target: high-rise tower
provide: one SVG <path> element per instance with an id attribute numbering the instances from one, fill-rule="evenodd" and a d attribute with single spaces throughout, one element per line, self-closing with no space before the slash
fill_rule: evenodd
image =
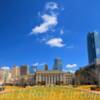
<path id="1" fill-rule="evenodd" d="M 60 58 L 56 58 L 54 61 L 53 71 L 54 70 L 60 70 L 61 72 L 62 68 L 62 62 Z"/>
<path id="2" fill-rule="evenodd" d="M 87 44 L 88 52 L 88 56 L 89 64 L 97 64 L 95 63 L 99 64 L 98 63 L 100 64 L 100 42 L 99 33 L 95 32 L 89 32 L 87 36 Z"/>

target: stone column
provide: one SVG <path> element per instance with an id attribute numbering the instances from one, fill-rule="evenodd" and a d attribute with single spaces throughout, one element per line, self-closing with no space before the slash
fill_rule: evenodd
<path id="1" fill-rule="evenodd" d="M 50 85 L 51 84 L 50 81 L 50 74 L 48 77 L 48 84 Z"/>
<path id="2" fill-rule="evenodd" d="M 56 76 L 54 74 L 54 85 L 56 82 Z"/>
<path id="3" fill-rule="evenodd" d="M 60 81 L 62 81 L 62 74 L 60 74 Z"/>
<path id="4" fill-rule="evenodd" d="M 36 75 L 36 85 L 38 81 L 38 75 Z"/>
<path id="5" fill-rule="evenodd" d="M 41 83 L 41 74 L 39 74 L 39 80 Z"/>
<path id="6" fill-rule="evenodd" d="M 53 84 L 53 75 L 51 75 L 51 84 Z"/>
<path id="7" fill-rule="evenodd" d="M 46 76 L 46 86 L 47 84 L 47 74 Z"/>

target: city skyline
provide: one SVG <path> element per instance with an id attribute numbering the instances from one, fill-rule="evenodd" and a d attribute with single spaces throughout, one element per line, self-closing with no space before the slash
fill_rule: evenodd
<path id="1" fill-rule="evenodd" d="M 9 0 L 9 2 L 2 1 L 2 3 L 0 0 L 0 10 L 1 14 L 0 19 L 0 66 L 6 65 L 9 66 L 15 65 L 13 64 L 20 65 L 27 64 L 32 65 L 36 64 L 40 66 L 46 63 L 49 65 L 50 69 L 53 67 L 53 62 L 56 57 L 60 57 L 62 60 L 63 66 L 63 70 L 67 70 L 74 71 L 78 69 L 83 66 L 88 64 L 87 42 L 87 34 L 88 32 L 97 31 L 99 32 L 100 27 L 99 23 L 100 23 L 99 5 L 100 1 L 96 0 L 98 2 L 96 2 L 89 0 L 80 1 L 80 0 L 75 1 L 73 0 L 43 0 L 41 3 L 41 0 L 25 0 L 24 2 L 20 0 L 14 0 L 16 1 Z"/>

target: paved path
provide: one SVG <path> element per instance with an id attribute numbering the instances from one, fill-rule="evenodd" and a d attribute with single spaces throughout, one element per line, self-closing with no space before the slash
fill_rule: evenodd
<path id="1" fill-rule="evenodd" d="M 80 89 L 76 88 L 65 86 L 70 89 L 71 88 L 75 90 L 79 90 L 78 91 L 90 93 L 100 95 L 100 91 L 95 91 L 83 89 Z"/>
<path id="2" fill-rule="evenodd" d="M 86 92 L 94 94 L 100 95 L 100 91 L 94 91 L 81 89 L 77 89 L 83 92 Z"/>

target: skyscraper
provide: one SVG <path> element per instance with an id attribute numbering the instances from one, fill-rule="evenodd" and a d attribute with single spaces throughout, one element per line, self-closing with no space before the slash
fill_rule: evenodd
<path id="1" fill-rule="evenodd" d="M 37 66 L 30 66 L 29 69 L 29 74 L 34 74 L 37 70 Z"/>
<path id="2" fill-rule="evenodd" d="M 27 65 L 23 65 L 21 66 L 20 67 L 20 73 L 21 77 L 22 75 L 26 75 L 29 74 L 29 66 Z"/>
<path id="3" fill-rule="evenodd" d="M 61 72 L 62 68 L 62 62 L 60 58 L 56 58 L 54 61 L 53 71 L 54 70 L 60 70 Z"/>
<path id="4" fill-rule="evenodd" d="M 48 69 L 48 64 L 45 64 L 44 66 L 44 70 L 47 71 Z"/>
<path id="5" fill-rule="evenodd" d="M 100 42 L 99 33 L 95 32 L 89 32 L 87 36 L 87 44 L 88 52 L 88 56 L 89 64 L 97 64 L 95 63 L 100 64 Z"/>
<path id="6" fill-rule="evenodd" d="M 12 69 L 11 68 L 12 78 L 14 78 L 21 76 L 20 75 L 20 68 L 18 66 L 14 65 Z"/>

